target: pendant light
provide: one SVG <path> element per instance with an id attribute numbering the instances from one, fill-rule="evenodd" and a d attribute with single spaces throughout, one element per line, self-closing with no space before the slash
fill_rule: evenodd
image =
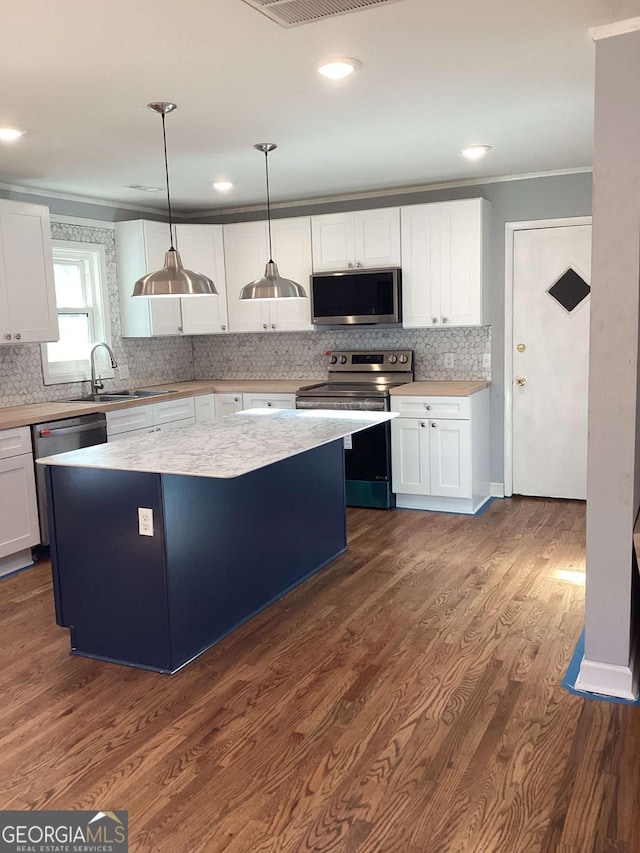
<path id="1" fill-rule="evenodd" d="M 165 124 L 165 116 L 176 109 L 176 104 L 168 102 L 154 102 L 147 105 L 150 109 L 161 115 L 162 121 L 165 169 L 170 237 L 170 247 L 165 256 L 165 263 L 163 269 L 149 273 L 141 278 L 135 283 L 132 296 L 137 297 L 181 297 L 207 295 L 213 295 L 218 293 L 212 280 L 206 276 L 183 267 L 180 254 L 173 245 L 173 232 Z"/>
<path id="2" fill-rule="evenodd" d="M 273 143 L 260 143 L 253 146 L 255 149 L 264 153 L 265 157 L 266 187 L 269 246 L 269 259 L 266 265 L 264 276 L 244 286 L 239 295 L 239 300 L 265 300 L 306 298 L 306 293 L 303 287 L 294 281 L 281 277 L 276 264 L 273 260 L 268 165 L 268 154 L 278 147 Z"/>

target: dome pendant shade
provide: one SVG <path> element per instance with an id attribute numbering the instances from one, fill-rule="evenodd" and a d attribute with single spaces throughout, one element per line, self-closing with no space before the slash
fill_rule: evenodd
<path id="1" fill-rule="evenodd" d="M 208 295 L 213 295 L 217 293 L 215 286 L 212 280 L 206 276 L 183 267 L 180 254 L 176 249 L 172 248 L 166 252 L 164 269 L 149 273 L 138 280 L 134 285 L 133 296 L 152 297 L 182 297 Z"/>
<path id="2" fill-rule="evenodd" d="M 239 300 L 246 300 L 300 299 L 307 297 L 303 287 L 294 281 L 280 277 L 276 262 L 270 261 L 266 265 L 264 276 L 244 286 L 240 293 Z"/>
<path id="3" fill-rule="evenodd" d="M 291 299 L 303 299 L 307 298 L 306 292 L 302 286 L 294 281 L 280 277 L 277 265 L 273 259 L 269 181 L 268 154 L 277 148 L 276 143 L 258 143 L 252 147 L 265 154 L 265 167 L 268 237 L 269 259 L 266 265 L 264 276 L 245 285 L 240 292 L 238 300 L 268 300 Z"/>
<path id="4" fill-rule="evenodd" d="M 146 274 L 135 283 L 132 297 L 182 297 L 218 294 L 213 281 L 208 276 L 184 268 L 179 253 L 173 245 L 173 228 L 165 125 L 165 116 L 177 108 L 172 102 L 151 102 L 148 107 L 161 116 L 162 124 L 167 201 L 168 207 L 168 222 L 170 247 L 165 256 L 165 263 L 163 269 Z"/>

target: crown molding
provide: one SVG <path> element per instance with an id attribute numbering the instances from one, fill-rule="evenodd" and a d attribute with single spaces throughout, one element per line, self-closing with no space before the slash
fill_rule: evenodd
<path id="1" fill-rule="evenodd" d="M 0 183 L 0 190 L 5 190 L 10 192 L 14 192 L 26 195 L 36 196 L 40 198 L 51 198 L 69 201 L 76 203 L 83 204 L 97 205 L 114 209 L 121 209 L 147 213 L 150 213 L 156 216 L 166 216 L 165 212 L 156 208 L 151 208 L 140 205 L 135 205 L 127 203 L 70 194 L 24 186 Z"/>
<path id="2" fill-rule="evenodd" d="M 636 17 L 620 21 L 590 28 L 589 33 L 592 39 L 596 41 L 616 36 L 633 32 L 640 30 L 640 17 Z"/>
<path id="3" fill-rule="evenodd" d="M 504 176 L 495 176 L 473 179 L 463 179 L 454 181 L 408 186 L 390 189 L 369 191 L 280 202 L 271 202 L 271 209 L 283 209 L 330 204 L 347 201 L 351 201 L 407 195 L 444 189 L 477 186 L 488 184 L 576 174 L 590 173 L 594 170 L 590 166 L 553 170 Z M 182 220 L 212 216 L 223 216 L 266 211 L 266 204 L 210 209 L 188 214 L 180 213 Z"/>

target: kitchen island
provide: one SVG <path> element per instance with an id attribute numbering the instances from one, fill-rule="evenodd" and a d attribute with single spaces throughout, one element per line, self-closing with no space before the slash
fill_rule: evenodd
<path id="1" fill-rule="evenodd" d="M 56 622 L 70 630 L 72 653 L 168 673 L 174 672 L 338 556 L 346 547 L 343 437 L 395 417 L 389 413 L 253 410 L 182 429 L 91 447 L 38 460 L 46 465 Z"/>

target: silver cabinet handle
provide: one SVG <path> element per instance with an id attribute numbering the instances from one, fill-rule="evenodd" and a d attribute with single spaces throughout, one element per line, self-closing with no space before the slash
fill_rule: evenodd
<path id="1" fill-rule="evenodd" d="M 239 398 L 237 397 L 232 398 L 234 399 L 234 402 L 239 402 Z"/>
<path id="2" fill-rule="evenodd" d="M 5 339 L 9 341 L 12 339 L 12 335 L 9 333 L 7 334 L 5 334 Z"/>
<path id="3" fill-rule="evenodd" d="M 21 338 L 21 333 L 16 333 L 15 335 L 15 339 L 18 340 L 22 339 Z"/>
<path id="4" fill-rule="evenodd" d="M 363 265 L 359 260 L 356 264 L 357 269 L 358 268 L 362 268 L 363 266 Z"/>
<path id="5" fill-rule="evenodd" d="M 353 262 L 348 262 L 347 267 L 347 268 L 352 269 L 354 268 L 354 266 Z"/>
<path id="6" fill-rule="evenodd" d="M 420 422 L 420 427 L 424 428 L 426 425 L 426 423 L 424 422 Z"/>
<path id="7" fill-rule="evenodd" d="M 183 328 L 182 326 L 178 326 L 178 329 L 177 327 L 178 332 L 182 333 L 183 332 Z"/>
<path id="8" fill-rule="evenodd" d="M 227 326 L 226 328 L 226 325 L 223 324 L 221 327 L 222 330 L 226 330 Z"/>
<path id="9" fill-rule="evenodd" d="M 425 407 L 426 410 L 431 410 L 432 407 L 431 404 L 426 404 Z"/>
<path id="10" fill-rule="evenodd" d="M 437 427 L 437 423 L 435 422 L 431 422 L 431 426 L 432 428 L 436 428 Z"/>
<path id="11" fill-rule="evenodd" d="M 276 327 L 276 325 L 275 324 L 271 324 L 271 328 L 273 331 Z"/>
<path id="12" fill-rule="evenodd" d="M 272 402 L 268 401 L 270 402 L 267 402 L 267 406 L 270 407 L 272 406 Z"/>
<path id="13" fill-rule="evenodd" d="M 438 320 L 438 318 L 436 317 L 432 317 L 432 324 L 437 324 Z"/>
<path id="14" fill-rule="evenodd" d="M 445 324 L 447 324 L 448 320 L 447 317 L 443 317 L 442 319 L 442 323 Z"/>
<path id="15" fill-rule="evenodd" d="M 263 329 L 267 329 L 268 327 L 266 323 L 263 324 Z"/>

